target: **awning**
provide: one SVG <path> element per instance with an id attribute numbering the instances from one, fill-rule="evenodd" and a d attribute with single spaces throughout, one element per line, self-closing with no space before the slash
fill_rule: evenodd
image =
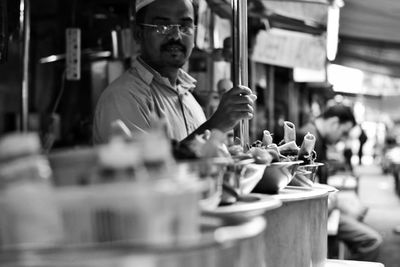
<path id="1" fill-rule="evenodd" d="M 253 52 L 252 59 L 257 62 L 290 68 L 298 67 L 319 70 L 325 68 L 327 55 L 327 28 L 328 14 L 330 6 L 335 4 L 325 0 L 248 0 L 248 15 L 256 20 L 250 20 L 249 26 L 259 29 L 251 32 L 257 34 L 254 39 L 252 50 Z M 228 0 L 207 0 L 208 5 L 215 13 L 224 18 L 230 19 L 232 14 L 231 7 Z M 265 28 L 260 26 L 265 24 Z"/>
<path id="2" fill-rule="evenodd" d="M 339 43 L 338 54 L 334 63 L 382 74 L 400 77 L 400 0 L 344 0 L 344 5 L 340 11 L 340 29 L 339 34 L 340 38 Z M 324 23 L 323 14 L 318 10 L 318 6 L 328 5 L 334 1 L 328 0 L 293 0 L 289 1 L 281 0 L 248 0 L 249 6 L 249 15 L 253 17 L 264 17 L 268 19 L 272 27 L 289 30 L 311 33 L 320 33 L 326 30 L 326 23 Z M 231 15 L 230 0 L 207 0 L 208 3 L 212 10 L 222 17 L 229 18 Z"/>
<path id="3" fill-rule="evenodd" d="M 326 31 L 327 7 L 331 1 L 327 0 L 248 0 L 248 13 L 250 17 L 267 19 L 271 27 L 289 30 L 316 34 L 320 34 Z M 223 18 L 230 19 L 232 13 L 229 0 L 206 0 L 211 9 L 218 15 Z"/>
<path id="4" fill-rule="evenodd" d="M 400 0 L 345 0 L 345 5 L 341 8 L 340 19 L 340 27 L 339 34 L 340 38 L 337 57 L 335 63 L 378 73 L 400 77 Z"/>

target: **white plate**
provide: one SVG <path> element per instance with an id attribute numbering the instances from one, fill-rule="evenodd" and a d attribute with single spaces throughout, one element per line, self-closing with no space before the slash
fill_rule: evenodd
<path id="1" fill-rule="evenodd" d="M 294 190 L 298 190 L 311 191 L 315 189 L 320 189 L 328 191 L 329 193 L 338 192 L 339 190 L 332 186 L 325 184 L 315 183 L 311 186 L 313 187 L 292 186 L 287 186 L 283 189 Z"/>
<path id="2" fill-rule="evenodd" d="M 331 193 L 333 192 L 337 192 L 340 191 L 336 188 L 332 186 L 326 184 L 314 183 L 313 186 L 313 188 L 318 189 L 322 189 L 326 190 Z"/>
<path id="3" fill-rule="evenodd" d="M 265 211 L 274 209 L 279 207 L 283 204 L 281 201 L 271 196 L 262 194 L 249 194 L 247 195 L 243 195 L 241 200 L 231 205 L 220 206 L 215 209 L 211 210 L 203 209 L 202 213 L 207 216 L 213 216 L 221 218 L 225 220 L 248 220 L 257 216 L 262 215 Z"/>

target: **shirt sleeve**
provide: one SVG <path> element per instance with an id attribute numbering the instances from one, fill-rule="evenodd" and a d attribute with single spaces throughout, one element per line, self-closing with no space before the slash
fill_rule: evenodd
<path id="1" fill-rule="evenodd" d="M 112 122 L 119 119 L 123 121 L 127 127 L 131 130 L 132 134 L 146 132 L 150 127 L 150 115 L 152 112 L 150 102 L 145 95 L 135 95 L 127 90 L 109 90 L 101 95 L 95 110 L 93 126 L 93 143 L 96 144 L 107 143 L 112 133 L 111 130 L 111 126 Z"/>

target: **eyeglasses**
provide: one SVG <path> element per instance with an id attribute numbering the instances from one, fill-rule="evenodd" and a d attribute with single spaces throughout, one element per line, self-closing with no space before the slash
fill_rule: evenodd
<path id="1" fill-rule="evenodd" d="M 192 25 L 182 25 L 178 24 L 164 25 L 142 24 L 141 25 L 141 26 L 150 27 L 155 29 L 156 33 L 163 35 L 166 35 L 171 33 L 174 29 L 174 28 L 178 28 L 179 32 L 182 34 L 189 35 L 193 35 L 195 30 L 196 26 Z"/>

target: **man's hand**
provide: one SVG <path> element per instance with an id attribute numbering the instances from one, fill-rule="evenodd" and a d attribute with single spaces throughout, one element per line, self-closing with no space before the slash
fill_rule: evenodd
<path id="1" fill-rule="evenodd" d="M 224 132 L 233 129 L 237 125 L 240 120 L 253 118 L 255 100 L 258 98 L 254 95 L 250 89 L 244 86 L 238 86 L 240 87 L 235 87 L 223 94 L 218 107 L 215 112 L 209 120 L 209 129 L 218 129 Z"/>
<path id="2" fill-rule="evenodd" d="M 242 86 L 238 86 L 240 87 L 235 87 L 223 94 L 218 107 L 214 114 L 209 119 L 182 141 L 183 142 L 190 142 L 197 135 L 202 135 L 207 130 L 217 129 L 223 132 L 226 132 L 233 129 L 239 122 L 240 120 L 253 118 L 254 106 L 255 101 L 257 97 L 252 92 L 249 88 Z"/>

